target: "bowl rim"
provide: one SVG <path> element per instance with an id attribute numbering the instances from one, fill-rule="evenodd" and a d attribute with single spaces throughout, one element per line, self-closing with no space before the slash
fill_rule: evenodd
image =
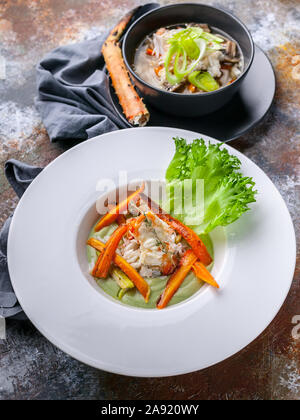
<path id="1" fill-rule="evenodd" d="M 220 93 L 230 89 L 234 86 L 245 77 L 249 70 L 253 62 L 255 50 L 254 46 L 254 42 L 251 34 L 249 30 L 245 24 L 238 18 L 230 12 L 220 7 L 217 7 L 200 3 L 176 3 L 156 8 L 149 11 L 144 14 L 134 22 L 132 24 L 127 30 L 122 43 L 122 55 L 126 66 L 129 71 L 140 83 L 144 85 L 148 88 L 152 89 L 159 93 L 163 93 L 168 95 L 186 98 L 197 97 L 202 97 L 216 95 Z M 137 74 L 129 63 L 127 59 L 126 52 L 126 43 L 130 33 L 134 27 L 138 25 L 144 19 L 149 15 L 162 10 L 179 7 L 184 6 L 186 7 L 191 6 L 204 7 L 208 9 L 218 10 L 225 14 L 229 17 L 237 22 L 243 29 L 247 35 L 250 42 L 251 49 L 251 53 L 248 65 L 246 67 L 238 78 L 233 82 L 229 85 L 224 86 L 214 91 L 210 92 L 202 92 L 191 94 L 186 94 L 175 92 L 170 92 L 156 87 L 150 84 L 144 80 L 139 76 Z"/>

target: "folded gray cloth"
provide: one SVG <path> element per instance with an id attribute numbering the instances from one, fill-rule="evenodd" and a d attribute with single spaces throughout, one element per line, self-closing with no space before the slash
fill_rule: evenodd
<path id="1" fill-rule="evenodd" d="M 0 317 L 13 317 L 17 319 L 26 319 L 26 317 L 17 301 L 15 294 L 12 287 L 8 270 L 7 259 L 7 244 L 9 229 L 12 217 L 11 215 L 6 221 L 0 233 Z M 42 170 L 42 168 L 34 167 L 12 159 L 7 161 L 5 167 L 5 175 L 18 196 L 20 198 L 32 181 Z"/>
<path id="2" fill-rule="evenodd" d="M 51 141 L 64 140 L 84 140 L 107 132 L 127 127 L 115 112 L 108 93 L 109 81 L 105 69 L 105 63 L 101 51 L 102 45 L 107 36 L 107 34 L 84 42 L 60 47 L 46 55 L 37 68 L 37 80 L 38 96 L 36 100 L 36 106 L 50 137 Z M 129 25 L 145 13 L 160 6 L 156 3 L 149 3 L 136 9 L 133 17 Z"/>

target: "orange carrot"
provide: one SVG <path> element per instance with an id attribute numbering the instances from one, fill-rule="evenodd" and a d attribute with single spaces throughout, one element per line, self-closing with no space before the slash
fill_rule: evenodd
<path id="1" fill-rule="evenodd" d="M 148 55 L 152 56 L 153 54 L 153 49 L 149 48 L 147 48 L 146 53 Z"/>
<path id="2" fill-rule="evenodd" d="M 200 259 L 203 264 L 208 265 L 213 261 L 207 250 L 204 244 L 197 234 L 190 228 L 186 226 L 178 220 L 167 214 L 162 213 L 157 215 L 168 224 L 186 240 L 193 250 L 196 256 Z"/>
<path id="3" fill-rule="evenodd" d="M 128 205 L 130 201 L 136 199 L 140 193 L 144 190 L 145 186 L 144 182 L 141 187 L 116 206 L 114 208 L 110 209 L 108 213 L 105 214 L 100 220 L 96 226 L 95 229 L 96 232 L 100 231 L 102 228 L 108 226 L 117 220 L 118 216 L 118 215 L 122 213 L 128 209 Z"/>
<path id="4" fill-rule="evenodd" d="M 99 264 L 101 260 L 103 255 L 103 252 L 104 246 L 102 250 L 100 250 L 100 253 L 93 269 L 91 273 L 92 276 L 95 277 L 96 277 Z"/>
<path id="5" fill-rule="evenodd" d="M 98 240 L 94 238 L 89 238 L 87 242 L 87 246 L 88 245 L 92 247 L 98 251 L 101 252 L 104 250 L 105 246 L 105 244 Z"/>
<path id="6" fill-rule="evenodd" d="M 120 225 L 112 234 L 109 239 L 106 243 L 102 257 L 98 265 L 96 275 L 100 278 L 106 278 L 112 261 L 116 250 L 118 246 L 120 241 L 128 229 L 128 225 Z"/>
<path id="7" fill-rule="evenodd" d="M 124 214 L 120 214 L 117 216 L 116 223 L 119 225 L 124 224 L 126 223 L 126 219 Z M 115 206 L 111 204 L 107 204 L 109 205 L 107 206 L 109 211 L 113 210 L 115 207 Z"/>
<path id="8" fill-rule="evenodd" d="M 137 217 L 130 219 L 129 218 L 128 225 L 128 230 L 136 235 L 138 230 L 141 225 L 141 223 L 145 220 L 145 216 L 142 214 Z"/>
<path id="9" fill-rule="evenodd" d="M 126 223 L 126 219 L 124 215 L 125 214 L 119 214 L 117 217 L 116 221 L 118 225 L 124 224 Z"/>
<path id="10" fill-rule="evenodd" d="M 190 83 L 188 86 L 189 91 L 192 93 L 194 93 L 196 90 L 196 86 Z"/>
<path id="11" fill-rule="evenodd" d="M 144 298 L 146 303 L 147 301 L 148 303 L 151 290 L 150 287 L 143 277 L 124 259 L 117 254 L 116 254 L 114 262 L 129 278 L 132 281 Z"/>
<path id="12" fill-rule="evenodd" d="M 215 280 L 211 274 L 206 268 L 200 261 L 197 261 L 193 264 L 192 269 L 197 278 L 213 286 L 214 287 L 219 289 L 219 285 L 218 284 Z"/>
<path id="13" fill-rule="evenodd" d="M 162 263 L 161 270 L 163 275 L 166 276 L 172 274 L 177 265 L 177 260 L 175 256 L 170 257 L 169 254 L 164 254 L 162 258 Z"/>
<path id="14" fill-rule="evenodd" d="M 105 250 L 105 244 L 98 240 L 94 238 L 90 238 L 87 242 L 87 244 L 95 249 L 100 252 L 100 253 L 93 269 L 91 272 L 91 274 L 93 277 L 97 277 L 97 273 L 99 264 L 102 258 L 104 250 Z M 114 257 L 115 259 L 115 256 Z"/>
<path id="15" fill-rule="evenodd" d="M 158 300 L 156 306 L 158 309 L 162 309 L 166 307 L 172 298 L 183 282 L 185 278 L 191 269 L 194 263 L 196 262 L 197 258 L 192 250 L 187 250 L 182 258 L 180 262 L 180 266 L 172 275 L 168 281 L 165 289 Z"/>
<path id="16" fill-rule="evenodd" d="M 144 279 L 127 261 L 117 254 L 115 254 L 113 260 L 114 264 L 115 264 L 127 275 L 137 288 L 144 298 L 147 303 L 150 295 L 150 288 L 148 284 Z M 90 238 L 86 243 L 101 252 L 103 252 L 105 245 L 100 241 L 94 238 Z M 99 258 L 101 258 L 101 254 L 100 256 Z"/>
<path id="17" fill-rule="evenodd" d="M 159 77 L 159 75 L 160 71 L 165 67 L 162 65 L 159 66 L 154 69 L 154 70 L 157 76 Z"/>

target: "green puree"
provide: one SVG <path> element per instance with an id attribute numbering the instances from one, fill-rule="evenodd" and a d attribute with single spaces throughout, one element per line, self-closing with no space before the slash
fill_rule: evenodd
<path id="1" fill-rule="evenodd" d="M 131 306 L 150 309 L 156 307 L 156 302 L 163 291 L 169 278 L 167 275 L 155 278 L 147 278 L 145 279 L 150 286 L 151 290 L 150 298 L 148 303 L 145 302 L 143 297 L 135 288 L 126 293 L 120 300 L 118 297 L 118 293 L 120 289 L 118 285 L 114 279 L 110 277 L 106 279 L 97 279 L 97 284 L 108 294 L 115 299 L 123 303 Z M 191 296 L 199 290 L 203 286 L 203 282 L 199 281 L 191 271 L 171 300 L 168 306 L 176 304 L 183 301 Z M 89 237 L 93 237 L 105 243 L 104 237 L 109 236 L 116 229 L 117 225 L 113 224 L 114 225 L 104 228 L 99 232 L 95 232 L 93 227 Z M 97 251 L 93 248 L 87 245 L 87 256 L 90 267 L 94 265 L 97 259 Z M 200 235 L 200 237 L 206 246 L 211 256 L 213 257 L 213 245 L 209 235 Z M 211 271 L 212 265 L 209 268 Z"/>

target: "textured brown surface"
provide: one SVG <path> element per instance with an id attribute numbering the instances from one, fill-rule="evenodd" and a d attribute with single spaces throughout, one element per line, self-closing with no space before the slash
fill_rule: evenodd
<path id="1" fill-rule="evenodd" d="M 98 371 L 83 365 L 59 351 L 46 340 L 28 323 L 8 322 L 8 341 L 0 341 L 0 399 L 104 399 L 108 398 L 141 399 L 145 398 L 190 399 L 300 399 L 300 341 L 292 338 L 292 318 L 300 312 L 300 260 L 298 247 L 297 268 L 292 288 L 283 308 L 269 327 L 257 340 L 237 355 L 219 365 L 200 372 L 166 379 L 147 379 L 129 378 Z M 0 0 L 0 53 L 6 60 L 6 79 L 0 81 L 0 159 L 2 168 L 6 159 L 14 157 L 43 167 L 66 149 L 60 145 L 51 145 L 33 104 L 35 93 L 35 65 L 45 53 L 56 46 L 91 37 L 105 30 L 129 9 L 147 1 L 122 0 L 63 0 Z M 298 0 L 219 0 L 218 2 L 206 1 L 230 9 L 248 25 L 256 41 L 267 53 L 275 68 L 278 83 L 275 103 L 270 113 L 260 126 L 231 144 L 252 159 L 268 174 L 283 195 L 295 223 L 297 239 L 300 234 L 299 206 L 300 182 L 300 82 L 297 78 L 298 70 L 297 57 L 300 53 L 300 6 Z M 17 199 L 5 180 L 1 168 L 0 179 L 0 226 L 17 204 Z M 161 1 L 162 5 L 176 1 Z"/>

